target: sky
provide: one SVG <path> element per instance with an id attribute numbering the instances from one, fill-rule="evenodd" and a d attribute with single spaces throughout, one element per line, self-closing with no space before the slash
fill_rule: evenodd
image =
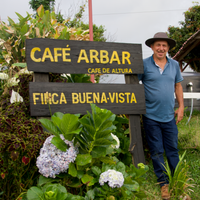
<path id="1" fill-rule="evenodd" d="M 105 27 L 106 31 L 105 35 L 109 42 L 128 43 L 141 44 L 142 46 L 143 58 L 153 55 L 151 49 L 145 45 L 145 41 L 149 38 L 153 37 L 155 33 L 160 32 L 167 32 L 168 26 L 180 26 L 179 22 L 184 20 L 184 12 L 194 5 L 192 0 L 124 0 L 92 0 L 92 5 L 93 23 L 99 26 L 102 25 Z M 31 14 L 33 11 L 29 5 L 29 0 L 1 0 L 0 13 L 1 20 L 6 22 L 8 16 L 17 22 L 17 15 L 14 13 L 17 12 L 25 17 L 27 12 Z M 79 6 L 80 6 L 86 2 L 83 0 L 56 0 L 55 11 L 60 11 L 66 18 L 71 17 L 79 10 Z M 84 23 L 88 23 L 88 3 L 86 3 L 86 7 L 83 19 Z"/>

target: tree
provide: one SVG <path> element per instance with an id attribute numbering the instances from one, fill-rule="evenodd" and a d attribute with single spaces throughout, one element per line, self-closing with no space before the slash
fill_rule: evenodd
<path id="1" fill-rule="evenodd" d="M 184 21 L 180 21 L 179 24 L 182 26 L 178 27 L 170 26 L 168 27 L 169 37 L 175 40 L 176 40 L 176 46 L 169 51 L 169 55 L 172 57 L 177 53 L 184 43 L 186 41 L 196 32 L 200 29 L 200 6 L 198 2 L 195 2 L 195 5 L 187 10 L 184 14 L 185 19 Z M 190 59 L 196 58 L 200 58 L 200 46 L 198 46 L 192 50 L 185 58 L 189 60 Z M 198 61 L 194 61 L 190 63 L 191 68 L 195 70 L 196 71 L 200 71 L 197 66 L 200 65 L 200 62 Z"/>
<path id="2" fill-rule="evenodd" d="M 54 11 L 52 10 L 54 10 L 55 0 L 30 0 L 29 3 L 31 8 L 35 11 L 37 11 L 37 10 L 41 4 L 42 6 L 43 4 L 44 10 Z"/>

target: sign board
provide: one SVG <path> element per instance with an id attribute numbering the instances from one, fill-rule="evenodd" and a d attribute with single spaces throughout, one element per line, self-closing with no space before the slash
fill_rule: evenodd
<path id="1" fill-rule="evenodd" d="M 65 73 L 74 74 L 78 73 L 81 74 L 139 74 L 143 73 L 143 68 L 142 55 L 141 44 L 132 44 L 120 43 L 102 42 L 84 41 L 62 40 L 42 38 L 36 38 L 34 39 L 26 39 L 26 58 L 27 66 L 29 71 L 40 72 Z"/>
<path id="2" fill-rule="evenodd" d="M 101 84 L 79 83 L 57 83 L 53 82 L 49 83 L 34 82 L 30 82 L 29 89 L 31 116 L 50 116 L 50 112 L 47 98 L 50 93 L 51 98 L 49 99 L 49 103 L 52 113 L 56 112 L 69 113 L 76 113 L 85 114 L 87 110 L 90 111 L 90 103 L 95 103 L 98 107 L 107 109 L 111 111 L 116 114 L 145 114 L 145 102 L 144 89 L 143 85 L 137 84 L 134 85 L 130 84 Z"/>

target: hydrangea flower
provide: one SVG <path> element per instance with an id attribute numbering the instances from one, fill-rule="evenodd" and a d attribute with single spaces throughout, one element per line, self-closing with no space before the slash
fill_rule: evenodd
<path id="1" fill-rule="evenodd" d="M 4 73 L 0 73 L 0 79 L 5 80 L 7 80 L 9 78 L 8 74 Z"/>
<path id="2" fill-rule="evenodd" d="M 104 185 L 105 182 L 108 182 L 108 185 L 113 188 L 117 187 L 118 188 L 122 187 L 124 182 L 124 178 L 122 173 L 114 170 L 110 170 L 110 169 L 106 171 L 102 173 L 101 173 L 99 181 L 100 185 Z"/>
<path id="3" fill-rule="evenodd" d="M 116 139 L 117 145 L 111 145 L 113 149 L 114 148 L 118 149 L 120 147 L 120 143 L 119 138 L 115 135 L 111 133 L 111 137 L 112 136 L 115 141 Z"/>
<path id="4" fill-rule="evenodd" d="M 61 138 L 69 147 L 65 152 L 60 150 L 54 145 L 51 142 L 51 141 L 54 136 L 55 135 L 50 135 L 45 141 L 42 148 L 40 150 L 40 154 L 37 158 L 36 165 L 38 167 L 39 171 L 42 175 L 46 177 L 50 177 L 55 178 L 56 176 L 54 175 L 59 174 L 62 172 L 66 172 L 66 171 L 68 168 L 70 163 L 75 161 L 76 157 L 78 153 L 78 147 L 74 146 L 72 141 L 65 140 L 64 136 L 62 135 L 60 135 Z"/>

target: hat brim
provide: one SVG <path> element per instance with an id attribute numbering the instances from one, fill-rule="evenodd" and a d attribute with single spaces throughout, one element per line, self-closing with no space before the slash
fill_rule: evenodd
<path id="1" fill-rule="evenodd" d="M 176 44 L 175 40 L 174 40 L 170 38 L 151 38 L 147 40 L 146 39 L 145 43 L 148 47 L 152 47 L 150 46 L 156 41 L 167 41 L 170 47 L 170 49 L 176 46 Z"/>

